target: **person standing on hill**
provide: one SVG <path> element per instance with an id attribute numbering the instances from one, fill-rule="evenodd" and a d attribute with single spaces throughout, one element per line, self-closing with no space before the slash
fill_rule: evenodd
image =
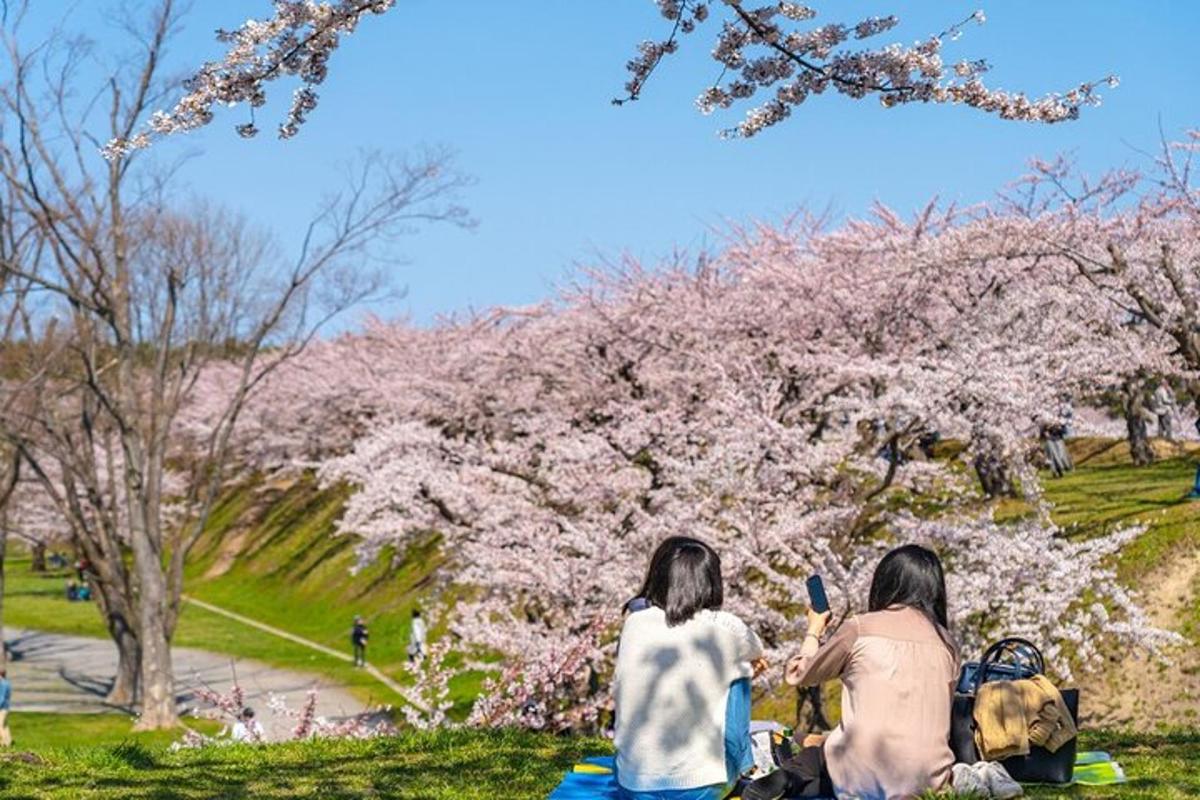
<path id="1" fill-rule="evenodd" d="M 1173 427 L 1173 420 L 1175 413 L 1175 398 L 1170 386 L 1166 380 L 1161 380 L 1152 396 L 1152 411 L 1156 417 L 1159 436 L 1170 442 L 1174 442 Z"/>
<path id="2" fill-rule="evenodd" d="M 6 669 L 0 668 L 0 747 L 7 747 L 11 746 L 12 742 L 11 734 L 7 724 L 7 718 L 10 707 L 11 697 L 11 684 L 7 677 Z"/>
<path id="3" fill-rule="evenodd" d="M 354 657 L 354 663 L 356 667 L 363 667 L 366 663 L 366 648 L 369 635 L 368 629 L 361 616 L 356 615 L 351 633 L 351 641 Z"/>
<path id="4" fill-rule="evenodd" d="M 420 610 L 415 608 L 412 612 L 412 619 L 407 650 L 409 663 L 418 662 L 424 658 L 427 634 L 427 627 Z"/>
<path id="5" fill-rule="evenodd" d="M 1200 500 L 1200 463 L 1198 463 L 1196 469 L 1193 487 L 1190 493 L 1186 495 L 1187 499 L 1196 500 Z M 1200 417 L 1198 417 L 1194 424 L 1195 429 L 1199 435 L 1200 433 Z"/>

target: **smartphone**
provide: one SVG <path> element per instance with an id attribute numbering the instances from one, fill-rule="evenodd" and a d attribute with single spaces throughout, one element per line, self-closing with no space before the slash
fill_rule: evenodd
<path id="1" fill-rule="evenodd" d="M 829 610 L 829 604 L 822 580 L 819 575 L 814 575 L 807 579 L 806 584 L 811 606 L 813 610 L 819 613 L 823 613 Z"/>

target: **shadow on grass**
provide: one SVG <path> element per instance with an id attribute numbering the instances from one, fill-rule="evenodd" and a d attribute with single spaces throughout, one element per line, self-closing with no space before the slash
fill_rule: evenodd
<path id="1" fill-rule="evenodd" d="M 69 797 L 186 800 L 221 797 L 290 798 L 353 798 L 370 797 L 446 799 L 491 798 L 544 798 L 570 766 L 589 754 L 608 752 L 609 745 L 601 740 L 555 737 L 515 732 L 489 733 L 460 731 L 409 735 L 363 742 L 317 741 L 265 747 L 231 746 L 176 752 L 148 749 L 139 745 L 123 745 L 79 753 L 61 753 L 43 766 L 21 765 L 4 773 L 3 797 Z"/>

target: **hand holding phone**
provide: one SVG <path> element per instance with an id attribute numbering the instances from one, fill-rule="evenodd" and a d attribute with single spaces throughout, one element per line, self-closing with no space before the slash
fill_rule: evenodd
<path id="1" fill-rule="evenodd" d="M 829 604 L 822 580 L 819 575 L 814 575 L 807 579 L 806 584 L 810 602 L 810 607 L 818 613 L 824 613 L 829 611 Z"/>
<path id="2" fill-rule="evenodd" d="M 807 632 L 820 640 L 831 617 L 828 600 L 824 588 L 822 580 L 819 575 L 813 575 L 806 581 L 806 587 L 809 595 L 810 607 L 807 613 Z"/>

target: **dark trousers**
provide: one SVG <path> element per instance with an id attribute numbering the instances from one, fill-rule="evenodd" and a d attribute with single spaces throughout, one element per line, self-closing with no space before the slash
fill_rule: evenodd
<path id="1" fill-rule="evenodd" d="M 366 643 L 357 641 L 352 642 L 354 657 L 354 662 L 356 666 L 365 666 Z"/>
<path id="2" fill-rule="evenodd" d="M 784 797 L 793 798 L 832 798 L 835 794 L 826 765 L 822 746 L 811 746 L 802 749 L 790 758 L 781 763 L 780 769 L 788 775 L 788 787 Z"/>
<path id="3" fill-rule="evenodd" d="M 789 753 L 788 747 L 777 748 L 773 739 L 772 754 L 779 766 L 777 770 L 760 778 L 741 788 L 741 797 L 745 800 L 777 800 L 781 798 L 830 798 L 834 796 L 834 790 L 825 763 L 822 746 L 806 747 L 793 754 Z"/>

